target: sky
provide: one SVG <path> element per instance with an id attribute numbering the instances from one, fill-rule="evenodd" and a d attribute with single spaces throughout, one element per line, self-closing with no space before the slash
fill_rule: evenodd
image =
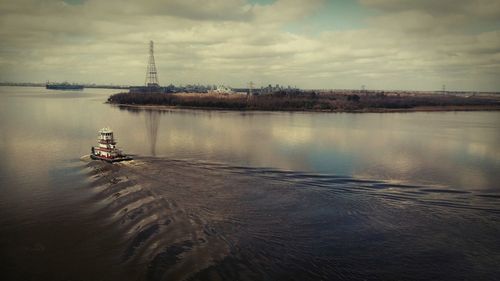
<path id="1" fill-rule="evenodd" d="M 209 84 L 245 87 L 251 81 L 257 86 L 272 84 L 290 85 L 308 89 L 360 89 L 364 84 L 366 89 L 405 90 L 441 90 L 444 84 L 447 90 L 482 91 L 500 91 L 500 1 L 496 0 L 212 0 L 15 0 L 0 0 L 0 81 L 23 82 L 68 81 L 72 82 L 135 85 L 144 85 L 148 56 L 149 41 L 154 40 L 159 81 L 161 85 Z"/>

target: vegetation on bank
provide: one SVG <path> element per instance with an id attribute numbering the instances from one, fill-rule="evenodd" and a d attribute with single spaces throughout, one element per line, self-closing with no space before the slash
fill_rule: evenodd
<path id="1" fill-rule="evenodd" d="M 173 94 L 159 93 L 118 93 L 109 97 L 108 102 L 114 104 L 139 105 L 155 105 L 200 108 L 208 108 L 242 110 L 264 110 L 287 111 L 357 111 L 410 109 L 418 107 L 469 107 L 473 108 L 481 106 L 494 109 L 500 109 L 500 99 L 492 97 L 443 95 L 435 94 L 403 94 L 365 93 L 356 94 L 348 93 L 319 93 L 311 91 L 309 92 L 298 92 L 292 93 L 278 92 L 266 95 L 249 96 L 242 94 L 189 93 L 177 93 Z"/>

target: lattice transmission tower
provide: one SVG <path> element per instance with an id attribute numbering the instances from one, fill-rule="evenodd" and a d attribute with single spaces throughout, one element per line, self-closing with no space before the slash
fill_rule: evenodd
<path id="1" fill-rule="evenodd" d="M 156 65 L 155 66 L 154 51 L 154 45 L 153 41 L 150 41 L 149 56 L 149 60 L 147 68 L 146 79 L 146 83 L 145 81 L 146 86 L 150 87 L 154 87 L 159 85 L 158 81 Z"/>

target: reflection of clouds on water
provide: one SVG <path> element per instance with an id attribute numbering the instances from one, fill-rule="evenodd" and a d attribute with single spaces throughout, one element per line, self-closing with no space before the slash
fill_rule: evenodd
<path id="1" fill-rule="evenodd" d="M 500 150 L 494 150 L 495 146 L 490 146 L 483 143 L 476 142 L 472 142 L 467 145 L 467 153 L 470 155 L 483 158 L 492 158 L 492 160 L 500 161 Z"/>
<path id="2" fill-rule="evenodd" d="M 158 131 L 160 120 L 160 114 L 158 111 L 152 110 L 148 110 L 144 112 L 145 116 L 145 121 L 147 134 L 146 135 L 148 139 L 150 151 L 149 151 L 152 156 L 156 156 L 156 148 L 158 137 Z"/>
<path id="3" fill-rule="evenodd" d="M 499 178 L 493 171 L 498 164 L 500 150 L 494 144 L 499 138 L 492 130 L 496 129 L 477 125 L 491 123 L 491 113 L 451 114 L 447 113 L 377 114 L 338 114 L 246 112 L 166 110 L 157 112 L 141 111 L 146 117 L 151 154 L 183 159 L 194 159 L 241 164 L 243 165 L 346 175 L 372 179 L 381 179 L 428 184 L 436 184 L 465 189 L 471 188 L 480 189 L 491 188 Z M 144 136 L 138 132 L 132 137 L 127 136 L 128 144 L 139 154 L 148 154 L 147 147 L 142 147 Z M 158 115 L 169 115 L 160 124 Z M 166 135 L 158 136 L 158 130 L 169 131 Z M 133 123 L 137 116 L 128 120 Z"/>
<path id="4" fill-rule="evenodd" d="M 310 143 L 313 136 L 312 128 L 302 127 L 272 127 L 272 136 L 282 143 L 290 145 L 297 145 Z"/>

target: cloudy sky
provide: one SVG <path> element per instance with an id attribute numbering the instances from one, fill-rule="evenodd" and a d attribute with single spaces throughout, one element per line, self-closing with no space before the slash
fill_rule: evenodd
<path id="1" fill-rule="evenodd" d="M 494 0 L 205 0 L 0 0 L 0 81 L 69 81 L 139 85 L 144 83 L 149 39 L 155 41 L 155 55 L 161 84 L 222 84 L 238 87 L 253 81 L 257 86 L 277 83 L 305 88 L 348 88 L 359 89 L 363 84 L 368 89 L 398 89 L 439 90 L 444 83 L 447 89 L 462 90 L 500 91 L 500 1 Z"/>

